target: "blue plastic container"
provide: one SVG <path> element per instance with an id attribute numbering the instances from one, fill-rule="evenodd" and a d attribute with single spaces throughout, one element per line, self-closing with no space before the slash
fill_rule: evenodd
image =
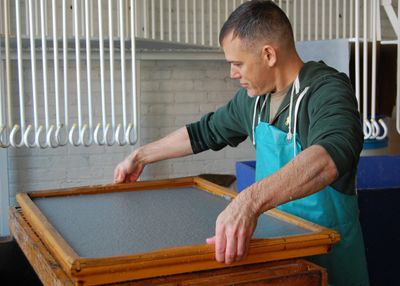
<path id="1" fill-rule="evenodd" d="M 237 191 L 240 192 L 248 186 L 254 183 L 255 181 L 255 170 L 256 162 L 254 161 L 239 161 L 241 162 L 236 162 L 236 173 L 237 187 Z"/>

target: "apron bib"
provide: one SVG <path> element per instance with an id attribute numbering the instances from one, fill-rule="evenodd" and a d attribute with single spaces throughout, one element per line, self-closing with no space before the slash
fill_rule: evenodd
<path id="1" fill-rule="evenodd" d="M 357 196 L 346 195 L 339 192 L 328 186 L 316 193 L 307 197 L 289 202 L 277 208 L 312 222 L 329 228 L 334 229 L 340 233 L 341 239 L 339 243 L 333 246 L 330 252 L 324 255 L 314 256 L 310 260 L 326 268 L 328 272 L 329 284 L 341 286 L 348 285 L 369 285 L 368 274 L 361 228 L 358 217 L 358 207 Z M 301 100 L 308 90 L 306 88 L 296 102 L 293 138 L 291 134 L 290 123 L 289 126 L 289 134 L 265 122 L 259 122 L 257 126 L 254 130 L 254 134 L 256 149 L 256 181 L 260 180 L 268 176 L 277 171 L 291 160 L 297 154 L 302 150 L 301 144 L 296 137 L 296 121 L 298 108 Z M 291 101 L 292 106 L 293 92 L 292 90 Z M 291 106 L 289 113 L 291 114 Z"/>

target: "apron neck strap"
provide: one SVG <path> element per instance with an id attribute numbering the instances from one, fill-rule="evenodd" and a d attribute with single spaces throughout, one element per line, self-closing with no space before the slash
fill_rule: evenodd
<path id="1" fill-rule="evenodd" d="M 293 102 L 294 98 L 300 91 L 300 86 L 299 77 L 297 76 L 293 84 L 291 91 L 290 101 L 289 108 L 289 124 L 288 129 L 287 140 L 290 141 L 294 136 L 294 156 L 296 156 L 296 141 L 297 121 L 297 117 L 300 104 L 302 100 L 310 87 L 306 87 L 299 96 L 296 102 L 294 110 L 294 116 L 293 133 L 292 130 L 292 122 Z M 257 96 L 254 107 L 252 127 L 252 142 L 255 146 L 255 135 L 256 121 L 257 109 L 260 98 L 260 96 Z M 265 98 L 260 110 L 258 118 L 257 125 L 259 124 L 262 111 L 265 107 L 267 101 L 270 94 L 268 94 Z"/>
<path id="2" fill-rule="evenodd" d="M 257 95 L 254 107 L 253 115 L 252 128 L 252 142 L 254 146 L 255 144 L 255 121 L 257 109 L 258 102 L 260 97 L 258 96 Z"/>
<path id="3" fill-rule="evenodd" d="M 252 140 L 254 146 L 255 144 L 255 136 L 256 118 L 258 104 L 260 97 L 261 96 L 257 96 L 255 103 L 253 114 L 252 131 Z M 261 115 L 263 110 L 266 105 L 266 103 L 270 94 L 268 94 L 265 98 L 261 107 L 258 118 L 257 125 L 260 123 L 261 119 Z"/>
<path id="4" fill-rule="evenodd" d="M 292 123 L 291 125 L 292 119 L 292 115 L 293 99 L 295 95 L 299 93 L 300 87 L 299 79 L 298 76 L 297 76 L 292 86 L 291 94 L 290 98 L 289 113 L 289 122 L 287 138 L 290 141 L 292 137 Z"/>

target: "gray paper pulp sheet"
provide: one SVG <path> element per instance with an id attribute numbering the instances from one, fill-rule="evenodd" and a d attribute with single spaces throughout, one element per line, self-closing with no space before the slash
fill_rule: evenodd
<path id="1" fill-rule="evenodd" d="M 149 252 L 164 248 L 198 244 L 204 244 L 206 239 L 214 235 L 216 217 L 229 204 L 229 199 L 222 197 L 191 187 L 180 188 L 110 193 L 104 194 L 71 196 L 33 199 L 35 203 L 50 222 L 80 257 L 104 257 Z M 273 217 L 269 215 L 261 215 L 254 237 L 261 238 L 285 236 L 308 233 L 310 231 Z"/>

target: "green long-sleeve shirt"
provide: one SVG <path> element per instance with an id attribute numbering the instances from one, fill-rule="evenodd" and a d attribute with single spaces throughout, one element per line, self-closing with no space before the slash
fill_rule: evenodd
<path id="1" fill-rule="evenodd" d="M 338 72 L 322 63 L 312 62 L 306 62 L 299 73 L 300 91 L 309 85 L 309 90 L 299 106 L 297 133 L 303 149 L 313 145 L 320 145 L 324 147 L 335 163 L 339 173 L 338 177 L 331 186 L 338 191 L 347 194 L 355 194 L 355 180 L 356 170 L 363 142 L 363 136 L 360 118 L 357 106 L 357 102 L 350 81 L 346 75 Z M 256 97 L 248 97 L 246 89 L 241 88 L 228 103 L 216 111 L 204 115 L 199 121 L 186 125 L 194 154 L 210 149 L 219 150 L 227 146 L 236 146 L 249 136 L 253 137 L 253 116 Z M 288 127 L 285 123 L 289 113 L 290 89 L 284 99 L 275 117 L 270 123 L 288 133 Z M 269 118 L 269 103 L 261 115 L 261 120 L 267 122 Z M 259 101 L 263 102 L 265 96 Z M 260 111 L 259 105 L 256 112 Z"/>

